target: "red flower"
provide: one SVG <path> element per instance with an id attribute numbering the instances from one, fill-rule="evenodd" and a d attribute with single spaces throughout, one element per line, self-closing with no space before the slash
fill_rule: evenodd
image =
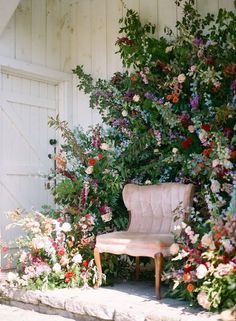
<path id="1" fill-rule="evenodd" d="M 65 278 L 71 279 L 74 275 L 74 272 L 70 271 L 69 271 L 65 274 Z"/>
<path id="2" fill-rule="evenodd" d="M 212 127 L 208 124 L 203 124 L 202 127 L 202 129 L 206 131 L 206 132 L 210 132 L 211 128 Z"/>
<path id="3" fill-rule="evenodd" d="M 234 152 L 233 150 L 230 154 L 230 157 L 231 159 L 235 159 L 236 157 L 236 149 Z"/>
<path id="4" fill-rule="evenodd" d="M 181 143 L 182 148 L 184 149 L 188 149 L 193 142 L 193 139 L 190 137 L 188 138 L 184 141 Z"/>
<path id="5" fill-rule="evenodd" d="M 60 249 L 57 253 L 58 255 L 62 257 L 62 255 L 63 257 L 65 253 L 65 249 Z"/>
<path id="6" fill-rule="evenodd" d="M 207 149 L 203 150 L 202 154 L 207 157 L 209 157 L 212 152 L 212 149 L 208 148 L 210 149 Z"/>
<path id="7" fill-rule="evenodd" d="M 236 73 L 236 65 L 234 64 L 229 64 L 224 68 L 223 72 L 226 77 L 230 77 L 235 75 Z"/>
<path id="8" fill-rule="evenodd" d="M 192 267 L 190 266 L 192 265 L 188 264 L 184 266 L 184 273 L 189 273 L 190 272 Z"/>
<path id="9" fill-rule="evenodd" d="M 82 262 L 82 266 L 86 268 L 88 267 L 89 261 L 90 260 L 85 260 Z"/>
<path id="10" fill-rule="evenodd" d="M 6 245 L 5 244 L 2 248 L 2 252 L 5 253 L 7 253 L 9 251 L 9 247 Z"/>
<path id="11" fill-rule="evenodd" d="M 103 158 L 103 154 L 99 153 L 98 155 L 98 159 L 101 160 Z"/>
<path id="12" fill-rule="evenodd" d="M 89 159 L 88 162 L 89 166 L 94 166 L 96 163 L 96 159 L 92 158 L 93 159 Z"/>

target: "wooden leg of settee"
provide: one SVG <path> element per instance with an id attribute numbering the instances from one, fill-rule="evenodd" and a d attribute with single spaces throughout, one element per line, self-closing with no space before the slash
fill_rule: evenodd
<path id="1" fill-rule="evenodd" d="M 95 287 L 100 287 L 102 283 L 102 271 L 101 258 L 100 253 L 98 249 L 98 248 L 95 247 L 94 250 L 94 257 L 95 263 L 97 268 L 98 276 L 97 280 L 95 284 Z"/>

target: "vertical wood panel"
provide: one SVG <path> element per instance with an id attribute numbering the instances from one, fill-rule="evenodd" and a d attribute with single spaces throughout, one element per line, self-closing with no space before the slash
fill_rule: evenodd
<path id="1" fill-rule="evenodd" d="M 219 7 L 222 8 L 226 8 L 226 9 L 231 11 L 236 12 L 236 9 L 234 5 L 234 0 L 219 0 Z"/>
<path id="2" fill-rule="evenodd" d="M 158 1 L 154 0 L 149 0 L 147 6 L 147 1 L 145 0 L 140 0 L 140 14 L 141 20 L 143 23 L 147 23 L 149 22 L 156 25 L 157 26 L 157 19 L 158 21 L 157 12 L 157 7 Z M 157 37 L 157 29 L 156 27 L 156 31 L 154 35 L 152 36 Z"/>
<path id="3" fill-rule="evenodd" d="M 112 2 L 110 0 L 106 0 L 107 12 L 106 16 L 107 21 L 106 22 L 107 26 L 106 30 L 107 38 L 106 46 L 107 64 L 107 76 L 110 77 L 114 72 L 123 70 L 122 69 L 122 65 L 121 60 L 119 55 L 114 53 L 118 50 L 118 48 L 115 44 L 116 41 L 118 37 L 122 37 L 119 33 L 119 19 L 122 18 L 123 11 L 123 7 L 120 1 L 116 1 Z"/>
<path id="4" fill-rule="evenodd" d="M 15 24 L 15 13 L 10 20 L 7 26 L 0 36 L 0 51 L 1 55 L 13 58 L 15 58 L 15 29 L 16 31 Z"/>
<path id="5" fill-rule="evenodd" d="M 72 13 L 73 25 L 75 29 L 73 37 L 73 60 L 74 66 L 78 65 L 83 65 L 86 73 L 92 73 L 91 64 L 92 66 L 91 57 L 92 53 L 91 52 L 91 16 L 90 1 L 86 0 L 80 0 L 76 7 L 72 7 L 73 11 Z M 75 94 L 74 95 L 77 100 L 74 108 L 76 109 L 75 116 L 77 113 L 77 124 L 79 123 L 82 127 L 87 128 L 92 122 L 92 111 L 88 108 L 89 104 L 89 99 L 88 95 L 85 95 L 82 91 L 78 91 L 78 89 L 76 86 L 78 82 L 78 78 L 74 75 L 73 80 L 74 87 L 73 88 Z"/>
<path id="6" fill-rule="evenodd" d="M 45 65 L 46 63 L 46 0 L 32 0 L 32 62 L 38 64 Z"/>
<path id="7" fill-rule="evenodd" d="M 106 19 L 107 15 L 106 8 L 106 0 L 91 0 L 91 21 L 92 25 L 91 29 L 92 35 L 91 41 L 92 51 L 92 72 L 95 79 L 102 78 L 107 78 L 107 54 L 106 50 L 107 42 L 107 32 L 108 32 L 107 28 Z M 102 121 L 99 114 L 96 110 L 93 110 L 92 117 L 92 123 L 95 124 Z"/>
<path id="8" fill-rule="evenodd" d="M 219 1 L 217 0 L 211 1 L 213 0 L 197 0 L 197 8 L 200 14 L 204 17 L 208 12 L 213 13 L 217 13 L 219 6 Z"/>
<path id="9" fill-rule="evenodd" d="M 177 17 L 177 12 L 176 6 L 173 0 L 158 0 L 157 16 L 158 20 L 158 37 L 165 36 L 164 29 L 166 26 L 170 28 L 175 32 L 175 28 Z"/>
<path id="10" fill-rule="evenodd" d="M 16 58 L 24 61 L 28 61 L 31 62 L 31 45 L 32 37 L 31 31 L 32 33 L 31 24 L 32 24 L 31 19 L 31 0 L 22 0 L 19 5 L 16 11 Z"/>
<path id="11" fill-rule="evenodd" d="M 60 0 L 47 0 L 47 21 L 46 19 L 47 30 L 46 28 L 47 34 L 46 48 L 47 58 L 46 65 L 49 67 L 56 69 L 60 69 Z"/>
<path id="12" fill-rule="evenodd" d="M 62 1 L 61 3 L 60 24 L 60 50 L 61 54 L 60 69 L 63 71 L 71 71 L 71 30 L 72 32 L 71 22 L 70 7 L 69 2 Z"/>
<path id="13" fill-rule="evenodd" d="M 126 5 L 127 9 L 132 9 L 139 13 L 140 11 L 140 0 L 124 0 L 124 2 Z M 124 13 L 125 15 L 125 10 Z"/>

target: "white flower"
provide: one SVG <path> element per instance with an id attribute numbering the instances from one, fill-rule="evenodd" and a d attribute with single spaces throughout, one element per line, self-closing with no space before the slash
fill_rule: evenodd
<path id="1" fill-rule="evenodd" d="M 179 252 L 179 254 L 174 258 L 171 260 L 174 261 L 181 260 L 185 257 L 189 255 L 189 252 L 186 252 L 185 250 L 181 250 L 183 251 Z"/>
<path id="2" fill-rule="evenodd" d="M 171 255 L 175 255 L 178 254 L 179 250 L 180 249 L 178 244 L 177 243 L 173 243 L 170 247 L 169 251 Z"/>
<path id="3" fill-rule="evenodd" d="M 105 150 L 109 150 L 109 145 L 107 143 L 103 143 L 100 145 L 100 149 Z"/>
<path id="4" fill-rule="evenodd" d="M 228 160 L 224 160 L 223 165 L 224 167 L 228 169 L 232 169 L 233 168 L 233 164 Z"/>
<path id="5" fill-rule="evenodd" d="M 140 100 L 140 96 L 138 95 L 134 95 L 133 97 L 133 101 L 136 102 L 138 102 Z"/>
<path id="6" fill-rule="evenodd" d="M 206 275 L 208 272 L 208 271 L 205 265 L 204 264 L 200 264 L 197 268 L 196 271 L 196 275 L 198 279 L 203 279 Z"/>
<path id="7" fill-rule="evenodd" d="M 59 263 L 55 263 L 52 269 L 53 271 L 57 273 L 61 271 L 61 265 Z"/>
<path id="8" fill-rule="evenodd" d="M 8 282 L 12 282 L 16 280 L 17 280 L 18 276 L 18 274 L 17 273 L 9 272 L 7 275 L 7 280 Z"/>
<path id="9" fill-rule="evenodd" d="M 93 166 L 91 166 L 87 167 L 87 169 L 85 171 L 85 173 L 89 175 L 93 173 Z"/>
<path id="10" fill-rule="evenodd" d="M 172 51 L 174 47 L 172 46 L 168 46 L 167 48 L 166 46 L 165 53 L 168 53 Z"/>
<path id="11" fill-rule="evenodd" d="M 110 221 L 112 218 L 112 214 L 111 213 L 108 213 L 101 215 L 103 221 L 106 222 Z"/>
<path id="12" fill-rule="evenodd" d="M 210 302 L 208 300 L 208 296 L 206 292 L 202 291 L 200 292 L 199 292 L 197 296 L 197 300 L 199 304 L 200 305 L 205 309 L 209 310 L 210 306 Z"/>
<path id="13" fill-rule="evenodd" d="M 77 255 L 76 253 L 72 259 L 73 262 L 76 263 L 81 263 L 82 262 L 82 258 L 81 254 L 77 253 Z"/>
<path id="14" fill-rule="evenodd" d="M 151 185 L 153 183 L 149 180 L 147 180 L 143 183 L 146 185 Z"/>
<path id="15" fill-rule="evenodd" d="M 210 187 L 213 193 L 218 193 L 220 190 L 221 186 L 219 182 L 217 180 L 211 179 L 211 185 Z"/>
<path id="16" fill-rule="evenodd" d="M 174 147 L 172 150 L 172 153 L 175 154 L 178 152 L 178 149 Z"/>
<path id="17" fill-rule="evenodd" d="M 19 258 L 19 262 L 22 262 L 20 263 L 24 262 L 27 257 L 27 253 L 24 251 L 22 252 L 21 253 Z"/>
<path id="18" fill-rule="evenodd" d="M 191 72 L 195 72 L 197 68 L 197 66 L 196 65 L 192 65 L 190 68 Z"/>
<path id="19" fill-rule="evenodd" d="M 180 74 L 177 78 L 177 79 L 179 83 L 183 83 L 184 82 L 186 78 L 185 74 Z"/>
<path id="20" fill-rule="evenodd" d="M 125 117 L 128 115 L 128 112 L 125 110 L 122 111 L 122 116 Z"/>
<path id="21" fill-rule="evenodd" d="M 43 248 L 47 247 L 48 243 L 50 243 L 51 244 L 48 238 L 46 237 L 36 236 L 36 237 L 32 239 L 32 244 L 33 248 L 38 249 L 45 249 Z"/>
<path id="22" fill-rule="evenodd" d="M 234 250 L 234 246 L 232 245 L 230 240 L 228 239 L 224 240 L 222 240 L 222 242 L 226 252 L 229 253 L 233 251 Z"/>
<path id="23" fill-rule="evenodd" d="M 66 233 L 67 232 L 71 231 L 71 227 L 70 223 L 66 222 L 62 224 L 61 230 Z"/>

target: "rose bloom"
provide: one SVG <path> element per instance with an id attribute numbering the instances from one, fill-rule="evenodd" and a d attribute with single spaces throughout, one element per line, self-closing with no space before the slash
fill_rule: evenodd
<path id="1" fill-rule="evenodd" d="M 196 128 L 192 125 L 190 125 L 188 126 L 188 130 L 190 133 L 194 133 L 195 129 Z"/>
<path id="2" fill-rule="evenodd" d="M 85 173 L 89 175 L 93 173 L 93 166 L 91 166 L 87 167 L 87 169 L 85 171 Z"/>
<path id="3" fill-rule="evenodd" d="M 174 147 L 172 150 L 172 153 L 175 154 L 178 152 L 178 149 Z"/>
<path id="4" fill-rule="evenodd" d="M 128 115 L 128 112 L 125 110 L 122 111 L 122 116 L 125 117 Z"/>
<path id="5" fill-rule="evenodd" d="M 94 166 L 96 163 L 96 159 L 92 158 L 93 159 L 89 159 L 88 162 L 89 166 Z"/>
<path id="6" fill-rule="evenodd" d="M 197 268 L 196 271 L 196 275 L 198 279 L 201 279 L 205 277 L 208 271 L 205 265 L 204 264 L 200 264 Z"/>
<path id="7" fill-rule="evenodd" d="M 214 168 L 220 165 L 220 163 L 219 159 L 214 159 L 212 162 L 212 167 Z"/>
<path id="8" fill-rule="evenodd" d="M 136 102 L 138 102 L 140 100 L 140 96 L 138 95 L 134 95 L 133 97 L 133 101 Z"/>
<path id="9" fill-rule="evenodd" d="M 197 66 L 196 65 L 192 65 L 190 68 L 191 73 L 192 72 L 195 72 L 197 68 Z"/>
<path id="10" fill-rule="evenodd" d="M 55 263 L 52 269 L 53 271 L 57 273 L 61 271 L 61 265 L 59 263 Z"/>
<path id="11" fill-rule="evenodd" d="M 68 258 L 64 256 L 62 256 L 60 260 L 60 262 L 61 266 L 65 266 L 69 264 L 69 262 L 70 262 Z"/>
<path id="12" fill-rule="evenodd" d="M 102 143 L 100 146 L 101 149 L 104 150 L 109 150 L 109 145 L 106 143 Z"/>
<path id="13" fill-rule="evenodd" d="M 208 300 L 208 296 L 206 292 L 202 291 L 200 292 L 199 292 L 197 296 L 197 300 L 199 304 L 200 305 L 205 309 L 209 310 L 210 308 L 210 302 Z"/>
<path id="14" fill-rule="evenodd" d="M 78 253 L 75 255 L 74 256 L 72 259 L 73 262 L 76 263 L 81 263 L 82 262 L 82 258 L 81 254 Z"/>
<path id="15" fill-rule="evenodd" d="M 103 221 L 106 222 L 110 221 L 112 218 L 112 214 L 110 213 L 106 213 L 108 214 L 104 214 L 101 216 Z"/>
<path id="16" fill-rule="evenodd" d="M 202 237 L 201 241 L 201 245 L 206 248 L 209 247 L 209 249 L 213 250 L 215 249 L 215 245 L 213 241 L 212 236 L 210 234 L 206 234 Z"/>
<path id="17" fill-rule="evenodd" d="M 169 251 L 171 255 L 175 255 L 178 254 L 179 250 L 180 249 L 178 244 L 177 243 L 173 243 L 170 247 Z"/>
<path id="18" fill-rule="evenodd" d="M 216 180 L 212 179 L 211 182 L 211 187 L 210 185 L 211 190 L 213 193 L 217 193 L 219 192 L 221 187 L 220 183 Z"/>
<path id="19" fill-rule="evenodd" d="M 71 231 L 71 227 L 70 223 L 66 222 L 62 224 L 61 230 L 66 233 L 67 232 Z"/>
<path id="20" fill-rule="evenodd" d="M 179 83 L 183 83 L 184 82 L 186 78 L 185 74 L 180 74 L 177 78 L 177 79 Z"/>
<path id="21" fill-rule="evenodd" d="M 231 272 L 233 272 L 236 265 L 234 263 L 230 263 L 226 264 L 220 263 L 217 267 L 215 273 L 216 275 L 223 276 L 229 274 Z"/>

